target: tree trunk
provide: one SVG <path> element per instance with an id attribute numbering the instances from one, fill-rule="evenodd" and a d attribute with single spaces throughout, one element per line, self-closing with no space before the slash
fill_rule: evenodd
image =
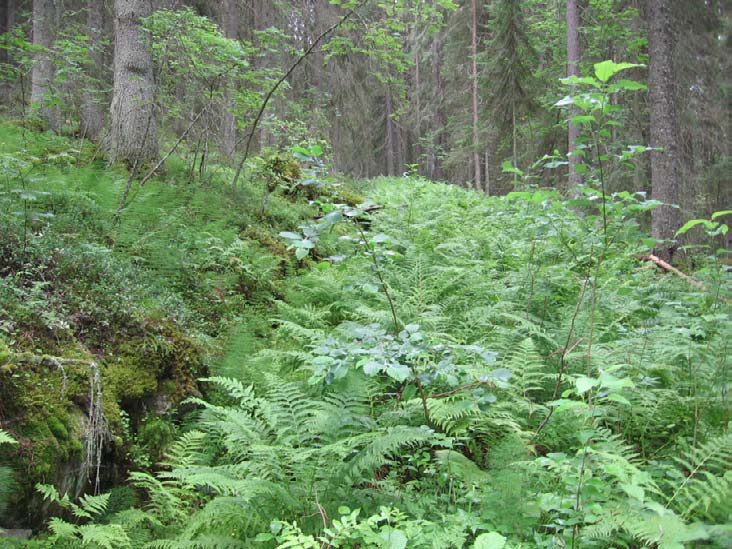
<path id="1" fill-rule="evenodd" d="M 236 151 L 236 119 L 233 112 L 234 108 L 234 90 L 230 84 L 226 90 L 224 100 L 224 108 L 222 114 L 222 141 L 223 151 L 226 157 L 230 160 L 234 159 Z M 234 39 L 238 39 L 238 34 L 240 15 L 238 0 L 222 0 L 222 10 L 221 14 L 223 31 L 226 38 Z"/>
<path id="2" fill-rule="evenodd" d="M 442 39 L 441 35 L 436 35 L 433 39 L 431 50 L 433 62 L 432 69 L 432 77 L 434 82 L 435 92 L 435 111 L 433 136 L 430 151 L 429 179 L 433 180 L 445 180 L 445 175 L 441 158 L 445 137 L 445 131 L 448 121 L 444 106 L 445 87 L 442 72 Z"/>
<path id="3" fill-rule="evenodd" d="M 10 10 L 14 8 L 11 5 L 11 1 L 0 2 L 0 33 L 5 33 L 12 30 L 11 21 L 13 15 Z M 6 81 L 0 82 L 0 97 L 6 105 L 10 105 L 12 96 L 10 82 Z M 9 54 L 6 49 L 0 49 L 0 64 L 7 64 L 11 62 Z"/>
<path id="4" fill-rule="evenodd" d="M 39 115 L 42 122 L 54 129 L 58 127 L 55 109 L 48 104 L 51 100 L 54 71 L 54 66 L 50 51 L 54 41 L 54 26 L 56 19 L 56 9 L 54 0 L 33 0 L 33 20 L 32 24 L 33 44 L 40 49 L 34 53 L 34 60 L 31 75 L 31 106 Z"/>
<path id="5" fill-rule="evenodd" d="M 391 86 L 387 82 L 385 93 L 385 114 L 386 118 L 385 137 L 385 142 L 384 144 L 386 156 L 386 171 L 388 176 L 394 176 L 396 172 L 395 163 L 395 133 L 394 122 L 392 118 L 393 111 Z"/>
<path id="6" fill-rule="evenodd" d="M 3 34 L 9 31 L 8 18 L 8 3 L 4 1 L 5 2 L 0 2 L 0 34 Z M 0 63 L 7 63 L 9 58 L 7 50 L 0 48 Z"/>
<path id="7" fill-rule="evenodd" d="M 567 37 L 567 76 L 579 76 L 580 48 L 579 32 L 580 20 L 578 5 L 576 0 L 567 0 L 566 9 Z M 580 135 L 580 128 L 570 121 L 568 127 L 569 188 L 573 189 L 581 183 L 582 179 L 576 168 L 581 158 L 575 155 L 576 147 L 576 141 Z M 569 114 L 570 118 L 574 117 L 577 113 L 575 108 L 569 108 Z"/>
<path id="8" fill-rule="evenodd" d="M 422 158 L 422 119 L 421 96 L 421 64 L 419 44 L 415 42 L 414 46 L 415 52 L 414 56 L 415 70 L 414 92 L 415 112 L 415 145 L 414 150 L 415 158 L 414 160 L 417 165 L 417 175 L 423 174 L 421 169 Z"/>
<path id="9" fill-rule="evenodd" d="M 656 251 L 656 255 L 666 261 L 671 261 L 676 245 L 673 241 L 676 230 L 680 227 L 680 211 L 670 205 L 678 204 L 680 190 L 678 132 L 675 98 L 673 61 L 672 57 L 674 36 L 672 27 L 671 0 L 649 0 L 649 97 L 651 140 L 651 147 L 663 149 L 651 152 L 652 182 L 652 196 L 665 204 L 652 211 L 652 235 L 663 242 Z"/>
<path id="10" fill-rule="evenodd" d="M 102 94 L 97 84 L 102 76 L 104 63 L 103 59 L 104 53 L 101 48 L 104 31 L 104 2 L 100 0 L 87 0 L 87 28 L 91 43 L 90 56 L 91 66 L 89 67 L 90 81 L 85 87 L 82 108 L 82 134 L 93 141 L 97 142 L 102 132 L 104 121 L 104 110 Z"/>
<path id="11" fill-rule="evenodd" d="M 474 174 L 474 188 L 480 191 L 482 183 L 479 147 L 479 110 L 477 56 L 478 52 L 477 30 L 478 22 L 477 0 L 472 0 L 471 7 L 471 69 L 472 91 L 472 145 Z"/>
<path id="12" fill-rule="evenodd" d="M 151 14 L 151 6 L 149 0 L 115 0 L 115 38 L 114 83 L 111 111 L 110 161 L 123 161 L 130 166 L 138 166 L 156 159 L 158 152 L 157 119 L 155 109 L 155 89 L 152 64 L 152 56 L 148 37 L 142 32 L 140 19 Z"/>

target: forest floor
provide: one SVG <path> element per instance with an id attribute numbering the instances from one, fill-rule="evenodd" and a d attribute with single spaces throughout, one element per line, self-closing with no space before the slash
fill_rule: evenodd
<path id="1" fill-rule="evenodd" d="M 230 189 L 231 170 L 214 164 L 200 173 L 185 154 L 171 158 L 164 175 L 132 189 L 122 210 L 118 207 L 129 181 L 125 171 L 107 167 L 90 145 L 3 123 L 0 136 L 0 427 L 20 443 L 0 445 L 0 525 L 43 528 L 50 515 L 61 515 L 35 547 L 105 546 L 120 547 L 164 546 L 291 547 L 576 547 L 681 547 L 697 539 L 716 547 L 729 547 L 732 486 L 730 307 L 730 281 L 718 256 L 699 257 L 694 268 L 682 266 L 703 288 L 643 260 L 653 243 L 643 231 L 652 203 L 628 192 L 607 198 L 605 224 L 594 195 L 568 202 L 553 190 L 527 189 L 495 198 L 417 178 L 386 178 L 346 184 L 322 175 L 314 157 L 297 163 L 289 153 L 270 153 L 251 161 L 241 187 Z M 106 497 L 80 513 L 43 485 L 54 485 L 73 500 L 97 483 Z"/>

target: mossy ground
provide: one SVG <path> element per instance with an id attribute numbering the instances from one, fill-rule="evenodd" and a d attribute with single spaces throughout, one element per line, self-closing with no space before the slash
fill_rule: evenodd
<path id="1" fill-rule="evenodd" d="M 21 441 L 18 446 L 1 451 L 0 462 L 12 465 L 22 485 L 15 497 L 29 501 L 35 482 L 57 483 L 62 464 L 81 463 L 85 420 L 90 398 L 91 363 L 99 364 L 109 436 L 105 477 L 110 484 L 130 466 L 156 462 L 181 417 L 176 404 L 200 391 L 197 380 L 212 370 L 237 377 L 242 358 L 254 353 L 268 330 L 271 300 L 285 294 L 288 277 L 300 268 L 277 234 L 284 230 L 292 230 L 317 211 L 312 190 L 296 191 L 299 164 L 279 154 L 256 163 L 245 183 L 235 190 L 230 189 L 231 170 L 214 165 L 204 179 L 192 178 L 184 156 L 170 158 L 164 176 L 150 180 L 144 187 L 133 185 L 127 202 L 116 217 L 129 175 L 120 168 L 108 166 L 91 145 L 3 122 L 0 126 L 0 294 L 0 425 Z M 328 193 L 342 192 L 345 203 L 361 200 L 353 191 L 330 189 Z M 33 522 L 33 517 L 12 516 L 6 524 Z"/>

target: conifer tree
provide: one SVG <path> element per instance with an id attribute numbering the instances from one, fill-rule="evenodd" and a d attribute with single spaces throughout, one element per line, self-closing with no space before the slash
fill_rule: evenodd
<path id="1" fill-rule="evenodd" d="M 510 132 L 512 143 L 512 158 L 514 167 L 518 165 L 517 139 L 517 120 L 521 114 L 534 110 L 536 104 L 531 86 L 536 56 L 535 50 L 526 31 L 523 9 L 520 0 L 499 0 L 494 3 L 493 11 L 496 18 L 490 23 L 493 36 L 488 48 L 488 69 L 485 80 L 489 91 L 488 104 L 491 109 L 493 123 L 502 132 Z"/>

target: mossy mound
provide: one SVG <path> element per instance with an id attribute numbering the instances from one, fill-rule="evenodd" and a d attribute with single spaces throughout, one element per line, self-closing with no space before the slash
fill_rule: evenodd
<path id="1" fill-rule="evenodd" d="M 105 427 L 101 487 L 109 488 L 125 479 L 129 468 L 143 469 L 159 460 L 185 416 L 178 405 L 188 397 L 201 394 L 198 379 L 207 375 L 211 364 L 225 364 L 233 370 L 238 359 L 222 356 L 243 346 L 231 341 L 233 332 L 254 349 L 261 334 L 232 331 L 244 313 L 253 315 L 251 325 L 269 328 L 271 302 L 284 296 L 288 278 L 300 268 L 278 233 L 294 229 L 317 213 L 318 206 L 298 189 L 304 172 L 299 162 L 280 152 L 261 158 L 234 192 L 229 186 L 230 173 L 221 167 L 209 179 L 193 181 L 182 157 L 172 157 L 164 176 L 153 178 L 143 188 L 135 187 L 123 209 L 118 210 L 128 175 L 118 167 L 111 168 L 95 159 L 90 147 L 61 137 L 0 123 L 0 141 L 8 177 L 0 182 L 0 340 L 0 426 L 16 437 L 20 444 L 0 450 L 0 465 L 10 465 L 20 483 L 13 509 L 41 508 L 33 489 L 36 482 L 50 483 L 75 495 L 91 487 L 83 468 L 95 368 L 99 373 Z M 39 525 L 44 511 L 32 516 L 0 517 L 3 526 Z"/>

